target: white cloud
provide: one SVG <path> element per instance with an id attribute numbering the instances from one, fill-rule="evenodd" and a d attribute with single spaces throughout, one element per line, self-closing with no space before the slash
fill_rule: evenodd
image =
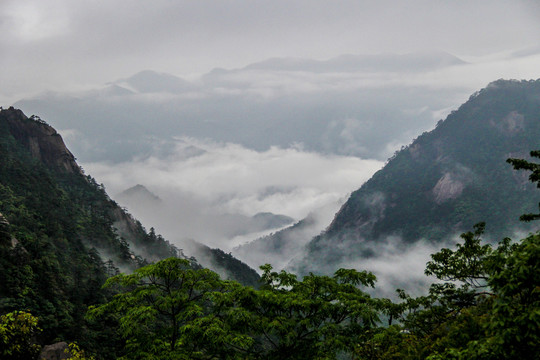
<path id="1" fill-rule="evenodd" d="M 427 262 L 431 260 L 431 255 L 443 248 L 454 249 L 455 245 L 459 240 L 459 235 L 457 234 L 435 244 L 423 239 L 410 243 L 406 243 L 397 236 L 390 237 L 372 244 L 364 244 L 363 249 L 373 249 L 373 256 L 341 263 L 337 267 L 371 271 L 377 276 L 377 283 L 373 291 L 376 295 L 396 299 L 396 289 L 403 289 L 412 296 L 417 296 L 426 294 L 429 285 L 437 280 L 433 277 L 427 277 L 424 273 Z"/>
<path id="2" fill-rule="evenodd" d="M 66 33 L 69 25 L 68 15 L 60 1 L 53 0 L 46 3 L 39 1 L 8 1 L 1 8 L 3 21 L 0 21 L 0 29 L 4 32 L 4 41 L 7 40 L 5 35 L 9 34 L 13 36 L 12 41 L 19 41 L 23 43 L 41 41 Z"/>
<path id="3" fill-rule="evenodd" d="M 312 210 L 345 200 L 348 193 L 356 189 L 382 166 L 382 162 L 374 160 L 363 160 L 355 157 L 329 156 L 303 151 L 298 148 L 285 148 L 272 147 L 265 151 L 254 151 L 236 144 L 205 141 L 189 138 L 177 138 L 174 152 L 162 158 L 152 156 L 115 164 L 101 163 L 82 163 L 85 170 L 106 186 L 108 194 L 116 194 L 136 184 L 142 184 L 164 200 L 158 207 L 145 204 L 129 210 L 148 227 L 154 226 L 170 240 L 177 241 L 183 238 L 190 238 L 226 249 L 246 239 L 229 236 L 239 226 L 235 222 L 246 221 L 236 215 L 251 216 L 261 212 L 268 212 L 290 216 L 297 220 L 302 219 Z"/>

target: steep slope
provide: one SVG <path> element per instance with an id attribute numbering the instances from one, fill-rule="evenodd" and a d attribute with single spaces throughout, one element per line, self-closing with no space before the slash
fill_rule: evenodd
<path id="1" fill-rule="evenodd" d="M 306 218 L 288 227 L 271 234 L 258 238 L 251 242 L 235 247 L 233 250 L 234 255 L 248 263 L 248 265 L 256 267 L 268 263 L 272 265 L 275 269 L 282 269 L 295 257 L 303 253 L 303 248 L 309 240 L 321 230 L 315 226 L 317 222 L 313 215 L 309 214 Z"/>
<path id="2" fill-rule="evenodd" d="M 28 209 L 37 206 L 36 201 L 46 198 L 45 194 L 34 194 L 39 188 L 33 178 L 41 176 L 40 180 L 48 179 L 52 186 L 57 186 L 64 196 L 70 201 L 66 204 L 62 203 L 62 211 L 69 214 L 71 221 L 79 229 L 75 233 L 85 245 L 96 248 L 106 259 L 114 260 L 118 266 L 132 268 L 148 261 L 157 261 L 167 257 L 180 255 L 177 249 L 151 230 L 148 234 L 143 226 L 107 195 L 102 185 L 97 184 L 93 178 L 85 175 L 64 143 L 61 136 L 52 127 L 36 116 L 26 117 L 22 111 L 12 108 L 0 111 L 0 121 L 2 140 L 3 175 L 0 184 L 16 189 L 25 194 L 32 194 L 32 199 L 26 198 L 29 202 Z M 33 180 L 26 184 L 16 177 L 23 175 Z M 42 214 L 50 212 L 56 204 L 51 201 L 47 210 L 43 209 Z M 56 196 L 53 190 L 46 195 L 52 197 Z M 100 232 L 99 227 L 108 229 Z M 46 175 L 37 174 L 38 170 Z"/>
<path id="3" fill-rule="evenodd" d="M 108 197 L 103 188 L 90 177 L 85 175 L 73 156 L 65 146 L 61 137 L 54 129 L 36 117 L 27 118 L 20 110 L 9 108 L 0 112 L 0 202 L 0 313 L 27 308 L 40 319 L 40 326 L 44 329 L 42 341 L 46 343 L 56 338 L 92 341 L 91 331 L 87 328 L 83 317 L 88 305 L 101 302 L 107 294 L 100 289 L 107 276 L 122 270 L 130 270 L 152 261 L 167 257 L 181 255 L 176 248 L 162 239 L 150 237 L 142 226 Z"/>
<path id="4" fill-rule="evenodd" d="M 192 254 L 202 266 L 211 269 L 221 275 L 221 278 L 235 280 L 245 285 L 255 288 L 259 288 L 260 284 L 260 276 L 255 270 L 243 262 L 234 257 L 230 253 L 226 253 L 222 250 L 217 248 L 213 248 L 192 240 L 186 240 L 184 243 L 184 251 L 189 254 Z"/>
<path id="5" fill-rule="evenodd" d="M 510 157 L 527 157 L 529 150 L 540 148 L 540 81 L 510 81 L 498 80 L 474 95 L 457 110 L 453 112 L 432 131 L 424 133 L 392 157 L 384 168 L 378 172 L 348 199 L 325 232 L 313 239 L 308 245 L 307 254 L 303 260 L 293 265 L 301 272 L 312 270 L 330 272 L 340 266 L 362 258 L 376 256 L 377 244 L 390 238 L 399 239 L 405 244 L 422 239 L 437 243 L 453 235 L 472 228 L 473 224 L 482 221 L 487 222 L 487 232 L 494 239 L 512 235 L 515 230 L 529 231 L 528 225 L 518 222 L 519 215 L 536 208 L 538 195 L 534 191 L 534 187 L 528 183 L 526 174 L 516 172 L 504 161 Z"/>
<path id="6" fill-rule="evenodd" d="M 92 216 L 101 218 L 101 225 L 112 223 L 111 231 L 116 231 L 117 234 L 107 235 L 114 238 L 120 236 L 119 240 L 125 240 L 128 245 L 139 247 L 140 253 L 129 255 L 139 255 L 142 259 L 144 254 L 160 254 L 153 258 L 147 259 L 152 261 L 168 256 L 177 256 L 177 250 L 165 241 L 157 243 L 149 242 L 142 225 L 121 209 L 105 192 L 102 185 L 98 185 L 90 176 L 86 176 L 76 162 L 74 157 L 66 147 L 61 137 L 54 129 L 39 118 L 35 116 L 28 118 L 19 110 L 11 108 L 0 111 L 0 119 L 5 145 L 3 158 L 7 160 L 4 165 L 10 170 L 9 166 L 15 162 L 19 163 L 21 167 L 27 167 L 27 177 L 36 176 L 31 166 L 42 171 L 51 178 L 50 182 L 56 182 L 61 191 L 65 192 L 65 196 L 70 200 L 72 221 L 81 221 L 80 226 L 90 225 L 94 223 L 99 223 L 97 218 L 92 220 Z M 77 233 L 88 243 L 98 249 L 102 247 L 105 252 L 114 254 L 103 240 L 91 234 Z M 4 185 L 13 182 L 13 172 L 5 171 L 4 176 Z M 26 190 L 30 194 L 36 187 L 29 187 Z M 123 262 L 122 257 L 118 254 L 118 261 Z"/>

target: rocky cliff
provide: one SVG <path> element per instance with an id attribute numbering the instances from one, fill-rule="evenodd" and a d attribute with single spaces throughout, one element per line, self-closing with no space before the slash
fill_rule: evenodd
<path id="1" fill-rule="evenodd" d="M 36 116 L 29 118 L 20 110 L 11 107 L 6 110 L 4 109 L 0 110 L 0 122 L 4 122 L 7 126 L 11 135 L 27 149 L 34 158 L 40 160 L 45 164 L 58 170 L 65 171 L 72 173 L 81 173 L 81 169 L 76 162 L 75 158 L 65 145 L 62 138 L 55 129 L 50 126 Z"/>

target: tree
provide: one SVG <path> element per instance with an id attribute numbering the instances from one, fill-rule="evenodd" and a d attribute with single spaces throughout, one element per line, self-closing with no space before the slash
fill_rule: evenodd
<path id="1" fill-rule="evenodd" d="M 496 250 L 490 264 L 488 283 L 494 294 L 489 311 L 489 317 L 485 324 L 486 336 L 477 341 L 470 343 L 467 349 L 461 353 L 462 358 L 479 359 L 540 359 L 540 233 L 529 236 L 511 247 L 509 252 L 503 247 Z"/>
<path id="2" fill-rule="evenodd" d="M 4 359 L 21 360 L 25 360 L 35 358 L 38 354 L 40 350 L 40 346 L 33 343 L 34 338 L 41 330 L 38 326 L 38 319 L 28 312 L 22 311 L 15 311 L 0 316 L 0 358 Z"/>
<path id="3" fill-rule="evenodd" d="M 528 170 L 532 172 L 529 176 L 529 180 L 534 183 L 537 183 L 537 187 L 540 188 L 540 164 L 530 162 L 524 159 L 510 158 L 506 160 L 513 166 L 515 170 Z M 530 221 L 540 219 L 540 213 L 536 214 L 532 213 L 521 215 L 520 220 L 525 221 Z M 530 151 L 530 156 L 536 158 L 540 158 L 540 150 Z M 540 202 L 539 207 L 540 209 Z"/>
<path id="4" fill-rule="evenodd" d="M 105 285 L 110 288 L 116 287 L 120 292 L 107 304 L 91 308 L 88 315 L 92 318 L 118 313 L 119 332 L 126 340 L 125 359 L 257 359 L 335 359 L 339 352 L 352 353 L 363 338 L 359 335 L 375 326 L 382 305 L 357 286 L 374 286 L 375 277 L 372 273 L 341 269 L 332 277 L 309 275 L 299 282 L 295 275 L 284 272 L 273 272 L 270 265 L 263 266 L 263 287 L 259 290 L 230 281 L 220 280 L 218 275 L 206 269 L 191 269 L 187 260 L 172 258 L 138 269 L 131 275 L 118 275 L 109 279 Z"/>
<path id="5" fill-rule="evenodd" d="M 115 288 L 121 292 L 114 297 L 112 301 L 104 305 L 91 307 L 87 316 L 94 319 L 104 315 L 117 313 L 119 317 L 119 332 L 126 341 L 126 352 L 125 359 L 140 359 L 149 358 L 160 359 L 179 358 L 189 358 L 189 354 L 194 350 L 182 335 L 181 328 L 204 314 L 205 303 L 208 295 L 212 290 L 218 289 L 221 283 L 217 274 L 207 269 L 193 269 L 188 260 L 176 258 L 170 258 L 160 262 L 142 267 L 130 275 L 121 274 L 108 279 L 104 287 Z"/>
<path id="6" fill-rule="evenodd" d="M 339 353 L 352 353 L 361 339 L 361 334 L 374 327 L 377 321 L 381 304 L 357 286 L 373 286 L 376 278 L 372 273 L 341 269 L 332 276 L 319 276 L 311 274 L 299 281 L 294 274 L 273 271 L 270 265 L 261 266 L 263 286 L 258 290 L 239 286 L 236 291 L 220 294 L 216 301 L 216 310 L 220 304 L 225 304 L 220 312 L 214 311 L 212 316 L 221 318 L 227 334 L 246 334 L 252 339 L 244 339 L 241 347 L 231 344 L 242 358 L 258 359 L 335 359 Z M 242 339 L 238 335 L 234 339 Z"/>
<path id="7" fill-rule="evenodd" d="M 540 233 L 530 235 L 514 245 L 507 237 L 496 248 L 480 244 L 483 224 L 475 225 L 475 232 L 463 233 L 464 244 L 458 244 L 456 250 L 444 249 L 432 256 L 432 260 L 427 264 L 426 273 L 449 282 L 442 284 L 432 284 L 429 296 L 414 299 L 406 298 L 406 308 L 415 310 L 404 319 L 403 323 L 414 336 L 417 351 L 429 359 L 526 359 L 540 358 Z"/>

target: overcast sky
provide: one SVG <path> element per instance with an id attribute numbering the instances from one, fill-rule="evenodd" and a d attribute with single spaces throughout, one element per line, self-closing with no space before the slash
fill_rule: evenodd
<path id="1" fill-rule="evenodd" d="M 64 0 L 0 0 L 0 98 L 3 104 L 35 91 L 90 86 L 128 76 L 143 69 L 152 69 L 182 76 L 206 72 L 215 67 L 236 68 L 271 57 L 298 57 L 326 59 L 342 54 L 372 54 L 384 52 L 404 53 L 414 51 L 443 50 L 466 59 L 531 48 L 538 45 L 540 36 L 540 2 L 535 0 L 469 0 L 465 1 L 419 0 L 398 1 L 344 0 L 329 1 L 317 0 L 191 0 L 187 1 L 157 0 L 150 1 L 122 0 L 92 1 Z"/>

